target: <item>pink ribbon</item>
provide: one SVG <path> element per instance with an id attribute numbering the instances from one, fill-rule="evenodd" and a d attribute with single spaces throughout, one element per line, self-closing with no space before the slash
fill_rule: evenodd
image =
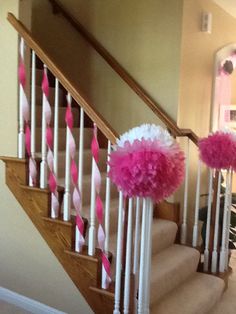
<path id="1" fill-rule="evenodd" d="M 26 82 L 26 75 L 25 66 L 24 62 L 23 55 L 20 55 L 19 69 L 18 70 L 19 83 L 21 87 L 22 93 L 22 110 L 24 121 L 25 142 L 25 144 L 27 155 L 29 159 L 29 173 L 33 187 L 34 186 L 36 185 L 37 171 L 36 163 L 34 158 L 31 153 L 31 134 L 29 118 L 30 116 L 30 109 L 28 101 L 25 90 Z"/>
<path id="2" fill-rule="evenodd" d="M 50 126 L 52 113 L 51 112 L 51 107 L 48 99 L 49 95 L 49 85 L 46 66 L 44 69 L 42 84 L 42 89 L 44 101 L 44 112 L 43 112 L 46 122 L 46 141 L 48 149 L 47 156 L 47 162 L 49 169 L 49 176 L 48 181 L 49 187 L 51 194 L 51 205 L 52 215 L 54 218 L 58 217 L 59 209 L 59 204 L 57 188 L 57 180 L 54 168 L 54 158 L 52 150 L 53 148 L 53 137 L 52 130 Z"/>
<path id="3" fill-rule="evenodd" d="M 99 146 L 97 138 L 97 127 L 95 123 L 94 122 L 93 137 L 91 147 L 92 155 L 95 161 L 94 174 L 94 181 L 96 193 L 96 213 L 99 225 L 98 228 L 98 240 L 99 248 L 101 249 L 101 253 L 102 265 L 104 269 L 106 274 L 105 283 L 106 289 L 108 288 L 111 281 L 111 274 L 110 263 L 108 259 L 108 257 L 105 251 L 105 234 L 104 230 L 102 226 L 103 222 L 103 204 L 100 196 L 101 180 L 101 175 L 98 167 L 99 157 Z"/>
<path id="4" fill-rule="evenodd" d="M 75 161 L 75 157 L 76 147 L 75 142 L 72 131 L 73 129 L 73 116 L 71 108 L 71 98 L 68 93 L 67 100 L 67 107 L 65 119 L 67 126 L 69 129 L 69 147 L 71 162 L 71 167 L 70 169 L 71 177 L 74 188 L 73 192 L 72 197 L 73 204 L 76 211 L 76 225 L 78 229 L 79 233 L 78 242 L 78 247 L 80 253 L 85 242 L 84 235 L 84 224 L 83 220 L 81 216 L 81 198 L 80 191 L 78 185 L 78 171 L 77 166 Z"/>

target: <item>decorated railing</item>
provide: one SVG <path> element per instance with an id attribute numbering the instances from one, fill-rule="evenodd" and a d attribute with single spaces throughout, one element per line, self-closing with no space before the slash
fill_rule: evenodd
<path id="1" fill-rule="evenodd" d="M 34 39 L 32 34 L 10 13 L 7 18 L 20 35 L 19 87 L 19 118 L 18 157 L 29 159 L 29 185 L 35 188 L 38 184 L 41 189 L 49 189 L 51 193 L 51 218 L 68 221 L 75 217 L 75 237 L 74 250 L 79 253 L 84 252 L 94 257 L 98 248 L 101 254 L 101 288 L 109 290 L 111 281 L 115 281 L 114 301 L 114 313 L 135 311 L 140 314 L 149 312 L 150 295 L 151 243 L 153 212 L 155 204 L 173 194 L 183 181 L 184 191 L 182 201 L 182 209 L 180 243 L 185 244 L 192 242 L 193 247 L 199 247 L 199 222 L 201 187 L 203 170 L 209 172 L 209 186 L 206 203 L 206 231 L 203 243 L 204 249 L 204 272 L 226 272 L 228 265 L 228 244 L 232 197 L 232 178 L 234 166 L 234 138 L 232 134 L 224 133 L 217 134 L 227 139 L 231 149 L 227 165 L 210 163 L 206 156 L 211 156 L 212 152 L 223 160 L 225 151 L 221 145 L 217 146 L 217 141 L 204 146 L 208 139 L 200 141 L 200 155 L 196 173 L 196 196 L 194 216 L 189 209 L 190 173 L 192 165 L 188 148 L 193 144 L 197 151 L 198 137 L 190 130 L 180 130 L 176 125 L 172 129 L 172 122 L 166 125 L 174 135 L 183 138 L 186 144 L 185 158 L 177 143 L 165 129 L 147 125 L 132 130 L 118 139 L 118 135 L 107 122 L 103 119 L 89 102 L 63 74 L 59 68 Z M 84 183 L 85 150 L 84 145 L 87 141 L 85 123 L 92 128 L 90 151 L 91 160 L 89 213 L 85 220 Z M 112 272 L 109 258 L 110 252 L 111 202 L 111 194 L 117 198 L 117 219 L 116 248 L 114 252 L 116 269 Z M 36 65 L 36 58 L 40 59 L 43 65 L 40 78 L 42 101 L 40 123 L 41 136 L 37 135 L 38 111 L 36 104 L 39 92 L 36 86 L 38 79 Z M 102 137 L 102 148 L 106 147 L 106 165 L 105 187 L 102 183 L 99 136 Z M 64 165 L 62 172 L 64 176 L 63 184 L 59 179 L 61 151 L 60 140 L 62 136 L 66 136 Z M 25 49 L 31 49 L 31 71 L 25 67 Z M 61 107 L 65 109 L 65 126 L 62 134 L 59 129 L 59 121 L 61 121 Z M 222 169 L 226 169 L 226 185 L 223 195 L 221 187 Z M 61 203 L 58 190 L 60 183 L 64 186 L 63 204 Z M 220 220 L 222 194 L 224 199 L 222 224 Z M 28 94 L 26 80 L 30 81 L 31 88 L 29 101 Z M 73 108 L 78 108 L 79 121 L 74 114 Z M 51 92 L 52 80 L 55 94 L 52 101 Z M 112 191 L 114 182 L 119 192 Z M 215 150 L 207 151 L 206 147 L 215 147 Z M 67 97 L 62 96 L 62 85 Z M 40 167 L 36 166 L 40 158 Z M 193 225 L 189 222 L 193 217 Z M 41 150 L 36 149 L 41 145 Z"/>

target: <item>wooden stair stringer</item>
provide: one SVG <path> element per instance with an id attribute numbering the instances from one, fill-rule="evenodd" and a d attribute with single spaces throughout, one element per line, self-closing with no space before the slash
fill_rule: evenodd
<path id="1" fill-rule="evenodd" d="M 100 273 L 100 261 L 97 256 L 92 258 L 84 254 L 68 254 L 68 251 L 72 250 L 73 246 L 73 236 L 75 227 L 73 222 L 65 222 L 61 220 L 44 217 L 45 209 L 49 207 L 50 202 L 49 198 L 50 192 L 46 190 L 40 191 L 36 191 L 39 189 L 30 188 L 26 187 L 28 169 L 27 171 L 28 164 L 27 161 L 16 158 L 0 157 L 6 164 L 6 184 L 31 220 L 56 257 L 95 313 L 100 313 L 109 314 L 113 312 L 114 297 L 110 294 L 105 293 L 97 293 L 97 291 L 90 288 L 98 286 Z M 40 193 L 40 197 L 34 198 L 36 193 Z M 40 204 L 38 204 L 38 199 L 41 199 Z M 43 202 L 43 211 L 41 208 Z"/>

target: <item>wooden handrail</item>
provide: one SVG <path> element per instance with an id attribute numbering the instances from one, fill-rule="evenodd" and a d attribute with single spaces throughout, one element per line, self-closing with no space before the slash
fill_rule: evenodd
<path id="1" fill-rule="evenodd" d="M 190 130 L 186 131 L 179 128 L 176 123 L 147 93 L 135 79 L 128 73 L 108 51 L 100 44 L 92 34 L 88 32 L 85 28 L 67 9 L 59 0 L 48 0 L 52 5 L 55 13 L 61 13 L 69 22 L 83 37 L 87 41 L 104 59 L 112 68 L 130 87 L 144 102 L 154 113 L 166 126 L 173 136 L 186 136 L 197 145 L 198 141 L 198 136 L 194 132 Z"/>
<path id="2" fill-rule="evenodd" d="M 49 69 L 53 74 L 59 80 L 62 85 L 71 95 L 78 104 L 83 108 L 86 113 L 92 120 L 92 121 L 96 123 L 98 127 L 101 131 L 107 138 L 113 144 L 115 144 L 116 140 L 119 136 L 113 128 L 109 124 L 96 110 L 92 105 L 86 98 L 81 91 L 79 91 L 77 86 L 66 77 L 65 76 L 59 66 L 58 67 L 51 57 L 42 49 L 38 43 L 33 37 L 32 33 L 11 13 L 8 13 L 7 19 L 25 41 L 30 48 L 34 50 L 36 54 Z"/>

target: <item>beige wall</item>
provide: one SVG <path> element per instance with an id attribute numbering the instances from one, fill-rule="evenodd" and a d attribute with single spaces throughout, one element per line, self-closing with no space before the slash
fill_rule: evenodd
<path id="1" fill-rule="evenodd" d="M 0 232 L 0 285 L 16 292 L 27 296 L 71 314 L 77 314 L 79 309 L 80 313 L 92 313 L 80 294 L 40 235 L 8 189 L 5 184 L 4 164 L 0 162 Z M 19 0 L 0 0 L 0 40 L 1 44 L 0 55 L 0 67 L 1 71 L 0 80 L 0 102 L 1 106 L 0 117 L 0 155 L 12 156 L 16 156 L 17 152 L 17 64 L 18 60 L 17 53 L 18 41 L 17 34 L 6 20 L 6 15 L 8 11 L 13 12 L 16 16 L 20 15 L 24 17 L 28 25 L 29 17 L 26 10 L 30 0 L 21 0 L 20 4 L 25 6 L 25 10 L 23 15 L 19 12 Z"/>
<path id="2" fill-rule="evenodd" d="M 209 132 L 211 98 L 214 64 L 214 56 L 217 50 L 228 44 L 232 43 L 236 41 L 236 19 L 224 11 L 210 0 L 185 0 L 184 3 L 181 56 L 180 96 L 180 102 L 178 114 L 178 122 L 181 127 L 191 128 L 200 136 L 204 136 Z M 200 28 L 201 22 L 201 15 L 202 11 L 207 11 L 212 12 L 212 34 L 203 33 Z"/>
<path id="3" fill-rule="evenodd" d="M 119 1 L 115 0 L 103 1 L 92 0 L 88 1 L 62 0 L 65 5 L 108 50 L 124 67 L 172 117 L 175 121 L 177 117 L 179 82 L 180 45 L 182 10 L 182 1 L 140 0 Z M 67 23 L 59 16 L 52 17 L 49 4 L 41 0 L 34 0 L 33 5 L 33 31 L 40 41 L 50 52 L 58 63 L 62 65 L 64 70 L 78 85 L 94 104 L 94 105 L 118 132 L 122 132 L 135 125 L 145 122 L 159 122 L 152 113 L 139 99 L 104 62 L 97 54 L 87 46 Z"/>
<path id="4" fill-rule="evenodd" d="M 210 119 L 212 95 L 212 86 L 214 70 L 214 58 L 216 51 L 228 44 L 236 41 L 236 19 L 224 11 L 212 1 L 208 0 L 184 0 L 181 53 L 180 93 L 180 98 L 178 114 L 178 126 L 192 129 L 200 137 L 208 135 L 210 127 Z M 194 146 L 191 146 L 190 154 L 191 158 L 190 187 L 190 201 L 189 205 L 190 217 L 192 221 L 192 213 L 194 207 L 195 193 L 194 187 L 196 183 L 197 159 L 198 155 Z M 201 32 L 201 15 L 203 11 L 212 12 L 212 33 L 210 34 Z M 206 191 L 207 180 L 202 180 L 205 184 L 201 188 L 202 193 Z M 206 176 L 206 171 L 203 170 L 204 176 Z M 207 200 L 202 199 L 203 202 Z"/>

